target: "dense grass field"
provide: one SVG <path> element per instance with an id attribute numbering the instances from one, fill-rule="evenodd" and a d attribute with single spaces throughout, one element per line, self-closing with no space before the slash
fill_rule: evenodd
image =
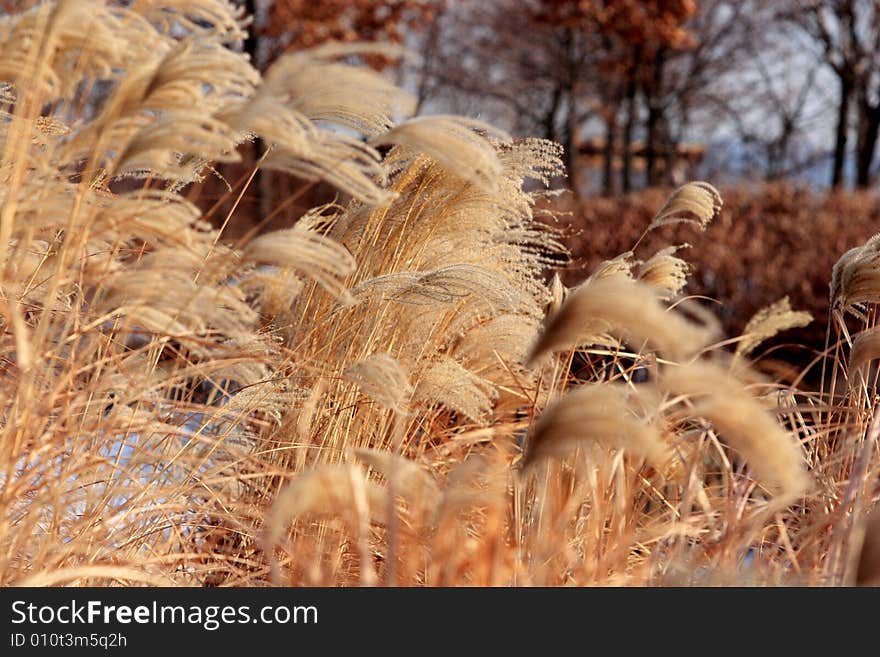
<path id="1" fill-rule="evenodd" d="M 0 255 L 3 268 L 0 323 L 0 584 L 238 586 L 299 585 L 835 585 L 879 582 L 880 523 L 872 518 L 879 464 L 876 375 L 880 258 L 876 200 L 868 196 L 817 197 L 788 188 L 723 193 L 704 181 L 618 200 L 573 200 L 543 191 L 562 172 L 561 147 L 546 140 L 513 138 L 482 122 L 449 116 L 411 118 L 414 100 L 378 73 L 349 63 L 366 46 L 331 44 L 281 57 L 262 75 L 234 47 L 245 35 L 242 19 L 222 0 L 180 0 L 123 6 L 92 0 L 67 0 L 0 18 Z M 293 224 L 236 231 L 236 209 L 249 181 L 231 187 L 219 218 L 192 191 L 259 137 L 268 148 L 259 165 L 300 180 L 328 182 L 340 192 L 336 202 L 312 208 Z"/>

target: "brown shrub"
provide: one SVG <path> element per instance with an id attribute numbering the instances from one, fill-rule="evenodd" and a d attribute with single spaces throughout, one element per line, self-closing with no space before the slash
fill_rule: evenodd
<path id="1" fill-rule="evenodd" d="M 845 250 L 861 244 L 880 229 L 880 198 L 874 193 L 817 193 L 784 184 L 757 188 L 721 188 L 724 204 L 721 215 L 702 233 L 689 224 L 670 226 L 647 234 L 636 250 L 635 257 L 645 260 L 666 245 L 687 242 L 693 246 L 678 254 L 693 266 L 685 294 L 704 295 L 720 302 L 715 310 L 724 322 L 725 335 L 739 335 L 753 313 L 788 294 L 793 309 L 810 311 L 816 319 L 810 325 L 784 333 L 774 344 L 798 343 L 815 350 L 824 348 L 829 302 L 829 282 L 833 265 Z M 560 217 L 560 223 L 570 225 L 566 242 L 574 258 L 562 277 L 567 286 L 581 282 L 599 263 L 616 254 L 632 249 L 670 193 L 657 189 L 616 198 L 590 198 L 577 202 L 562 200 L 558 207 L 571 215 Z"/>

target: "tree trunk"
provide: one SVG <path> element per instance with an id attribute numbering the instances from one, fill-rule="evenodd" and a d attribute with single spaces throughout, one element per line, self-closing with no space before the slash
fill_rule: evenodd
<path id="1" fill-rule="evenodd" d="M 603 156 L 603 168 L 602 191 L 603 195 L 608 197 L 613 196 L 615 191 L 614 178 L 614 165 L 616 145 L 616 123 L 615 118 L 616 114 L 609 116 L 605 123 L 605 140 Z"/>
<path id="2" fill-rule="evenodd" d="M 257 18 L 257 0 L 243 0 L 241 4 L 252 21 L 248 27 L 248 33 L 243 45 L 243 51 L 249 55 L 252 66 L 258 70 L 262 70 L 259 54 L 259 35 L 256 22 Z M 257 216 L 254 221 L 258 221 L 268 212 L 269 194 L 267 190 L 267 179 L 258 167 L 251 181 L 248 191 L 249 195 L 253 200 L 253 205 L 256 209 Z M 266 146 L 263 140 L 257 136 L 253 142 L 252 152 L 254 160 L 254 167 L 257 167 L 266 150 Z"/>
<path id="3" fill-rule="evenodd" d="M 646 125 L 646 143 L 645 147 L 646 169 L 646 183 L 648 187 L 652 187 L 658 184 L 657 175 L 658 172 L 657 163 L 658 130 L 660 117 L 660 113 L 657 107 L 650 105 Z"/>
<path id="4" fill-rule="evenodd" d="M 556 118 L 561 104 L 563 92 L 563 86 L 561 82 L 557 82 L 554 87 L 549 108 L 544 116 L 543 127 L 544 138 L 551 141 L 558 141 L 558 136 L 556 128 Z"/>
<path id="5" fill-rule="evenodd" d="M 624 193 L 632 191 L 632 143 L 636 117 L 636 104 L 638 88 L 638 80 L 639 64 L 641 56 L 641 46 L 636 46 L 633 50 L 633 61 L 626 89 L 625 98 L 627 109 L 627 117 L 624 127 L 622 148 L 623 152 L 622 173 L 622 187 Z"/>
<path id="6" fill-rule="evenodd" d="M 565 150 L 567 171 L 569 179 L 570 187 L 575 197 L 580 197 L 579 177 L 580 173 L 579 158 L 579 140 L 577 120 L 577 102 L 576 104 L 577 92 L 576 87 L 574 84 L 568 91 L 569 103 L 568 101 L 567 126 L 565 132 L 565 141 L 563 145 Z"/>
<path id="7" fill-rule="evenodd" d="M 859 128 L 857 148 L 856 179 L 856 185 L 860 188 L 867 188 L 870 183 L 871 166 L 874 158 L 880 125 L 880 105 L 872 106 L 866 99 L 862 99 L 859 108 Z"/>
<path id="8" fill-rule="evenodd" d="M 580 61 L 577 45 L 577 38 L 573 30 L 569 28 L 564 33 L 565 72 L 563 88 L 554 90 L 562 92 L 567 97 L 563 148 L 570 189 L 576 198 L 580 196 L 580 184 L 578 117 L 577 105 L 578 93 L 578 80 Z"/>
<path id="9" fill-rule="evenodd" d="M 441 28 L 441 23 L 445 9 L 445 6 L 441 3 L 428 29 L 422 51 L 422 58 L 420 76 L 416 99 L 416 104 L 414 112 L 414 116 L 419 114 L 427 97 L 429 89 L 429 83 L 433 75 L 434 60 L 437 52 Z"/>
<path id="10" fill-rule="evenodd" d="M 849 109 L 854 86 L 852 80 L 846 75 L 840 75 L 840 93 L 833 164 L 831 186 L 838 189 L 843 183 L 844 169 L 846 158 L 847 141 L 849 125 Z"/>
<path id="11" fill-rule="evenodd" d="M 653 76 L 649 97 L 647 98 L 648 114 L 646 125 L 646 141 L 645 148 L 647 185 L 650 187 L 658 184 L 658 147 L 661 141 L 660 128 L 662 127 L 664 111 L 659 97 L 662 86 L 665 61 L 665 48 L 660 48 L 653 64 Z M 668 147 L 668 143 L 663 145 Z"/>

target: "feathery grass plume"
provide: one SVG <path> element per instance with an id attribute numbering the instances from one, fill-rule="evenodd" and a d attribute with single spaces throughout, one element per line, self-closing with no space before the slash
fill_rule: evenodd
<path id="1" fill-rule="evenodd" d="M 678 223 L 693 223 L 703 230 L 719 215 L 723 204 L 722 199 L 717 189 L 709 183 L 700 181 L 688 183 L 677 189 L 669 198 L 664 205 L 657 213 L 649 226 L 648 231 L 667 225 Z"/>
<path id="2" fill-rule="evenodd" d="M 343 374 L 345 378 L 357 384 L 363 394 L 389 409 L 401 413 L 405 413 L 407 403 L 414 390 L 410 383 L 408 373 L 398 360 L 386 353 L 375 353 L 346 369 Z"/>
<path id="3" fill-rule="evenodd" d="M 185 35 L 179 40 L 154 31 L 150 36 L 155 45 L 151 50 L 125 68 L 125 76 L 119 78 L 106 99 L 97 99 L 100 109 L 95 119 L 79 126 L 68 139 L 69 156 L 87 159 L 106 169 L 110 175 L 124 177 L 161 177 L 181 184 L 199 179 L 202 168 L 209 160 L 237 161 L 239 156 L 234 148 L 245 138 L 237 126 L 227 120 L 223 113 L 253 95 L 260 76 L 249 64 L 246 55 L 234 52 L 220 44 L 194 35 Z"/>
<path id="4" fill-rule="evenodd" d="M 164 32 L 169 33 L 181 28 L 204 37 L 211 37 L 224 44 L 238 42 L 246 38 L 245 24 L 252 19 L 244 17 L 244 7 L 228 0 L 138 0 L 134 4 L 140 13 L 148 20 L 161 28 Z"/>
<path id="5" fill-rule="evenodd" d="M 805 326 L 813 320 L 812 316 L 807 312 L 792 310 L 787 296 L 774 303 L 758 311 L 747 323 L 736 349 L 735 354 L 740 357 L 746 356 L 750 353 L 761 343 L 779 333 L 788 329 Z"/>
<path id="6" fill-rule="evenodd" d="M 388 490 L 369 480 L 361 467 L 356 465 L 321 466 L 313 471 L 299 475 L 280 492 L 273 503 L 266 520 L 266 537 L 269 551 L 280 544 L 289 522 L 305 514 L 340 516 L 347 519 L 351 530 L 356 531 L 358 539 L 361 575 L 361 584 L 375 585 L 375 576 L 372 570 L 371 555 L 368 543 L 370 522 L 385 523 L 388 506 Z"/>
<path id="7" fill-rule="evenodd" d="M 355 498 L 362 495 L 367 506 L 368 518 L 380 523 L 385 521 L 387 506 L 387 489 L 368 479 L 363 469 L 355 463 L 323 467 L 299 475 L 284 488 L 273 502 L 267 518 L 267 534 L 270 544 L 278 545 L 289 522 L 307 513 L 345 517 L 350 511 L 358 506 Z"/>
<path id="8" fill-rule="evenodd" d="M 242 272 L 238 282 L 238 287 L 245 293 L 250 304 L 257 308 L 264 318 L 274 318 L 288 311 L 292 304 L 302 291 L 305 284 L 304 279 L 297 276 L 291 268 L 267 266 L 268 267 L 257 267 L 249 271 Z"/>
<path id="9" fill-rule="evenodd" d="M 419 374 L 414 393 L 415 400 L 430 403 L 439 403 L 461 414 L 477 424 L 485 424 L 489 419 L 497 392 L 491 384 L 464 367 L 451 357 L 445 356 L 424 367 Z"/>
<path id="10" fill-rule="evenodd" d="M 796 436 L 786 431 L 767 408 L 759 402 L 730 370 L 709 362 L 695 362 L 682 366 L 665 368 L 659 381 L 660 388 L 666 392 L 688 398 L 692 407 L 687 414 L 705 418 L 714 426 L 725 440 L 745 458 L 758 480 L 768 486 L 780 504 L 790 504 L 811 489 L 811 479 L 807 472 L 804 453 Z"/>
<path id="11" fill-rule="evenodd" d="M 97 210 L 92 228 L 97 234 L 118 235 L 128 244 L 145 243 L 161 243 L 186 247 L 191 246 L 203 236 L 198 234 L 208 232 L 208 226 L 200 221 L 200 210 L 177 194 L 157 189 L 141 189 L 136 191 L 121 193 L 97 202 Z"/>
<path id="12" fill-rule="evenodd" d="M 125 316 L 156 334 L 168 333 L 179 336 L 203 336 L 206 340 L 209 330 L 227 337 L 246 334 L 256 326 L 257 314 L 244 300 L 243 293 L 234 286 L 221 284 L 210 286 L 198 281 L 198 273 L 208 269 L 207 263 L 191 251 L 173 247 L 168 247 L 143 256 L 139 263 L 117 271 L 107 276 L 94 306 L 97 312 Z M 222 261 L 220 249 L 215 261 Z"/>
<path id="13" fill-rule="evenodd" d="M 557 271 L 551 280 L 550 289 L 550 299 L 545 308 L 545 319 L 549 319 L 557 313 L 569 291 L 563 284 Z"/>
<path id="14" fill-rule="evenodd" d="M 235 388 L 249 388 L 266 383 L 272 377 L 272 369 L 266 363 L 277 363 L 281 358 L 279 347 L 280 337 L 271 333 L 260 333 L 254 330 L 239 333 L 231 333 L 217 348 L 212 350 L 213 363 L 210 370 L 211 376 L 217 380 L 230 382 Z M 198 354 L 198 348 L 193 351 Z"/>
<path id="15" fill-rule="evenodd" d="M 291 228 L 266 233 L 252 240 L 244 250 L 244 258 L 254 263 L 273 265 L 295 270 L 316 281 L 326 290 L 343 301 L 350 300 L 343 280 L 355 270 L 356 265 L 353 257 L 342 245 L 310 229 L 308 222 L 299 222 Z"/>
<path id="16" fill-rule="evenodd" d="M 379 294 L 382 298 L 403 303 L 420 305 L 443 304 L 452 304 L 467 298 L 476 303 L 484 303 L 492 310 L 512 310 L 518 307 L 518 291 L 493 269 L 469 263 L 459 263 L 424 272 L 400 272 L 378 276 L 363 282 L 351 290 L 353 296 L 359 298 Z"/>
<path id="17" fill-rule="evenodd" d="M 636 349 L 645 344 L 658 350 L 662 355 L 677 360 L 689 358 L 704 348 L 716 335 L 717 327 L 711 324 L 699 324 L 676 312 L 667 310 L 661 303 L 656 290 L 647 285 L 617 275 L 586 282 L 571 292 L 557 314 L 548 324 L 532 348 L 527 362 L 533 365 L 550 352 L 573 348 L 583 344 L 601 342 L 603 335 L 612 334 L 621 336 Z"/>
<path id="18" fill-rule="evenodd" d="M 581 386 L 568 393 L 544 411 L 532 430 L 523 459 L 524 467 L 549 457 L 562 458 L 580 445 L 598 444 L 611 449 L 622 449 L 633 456 L 643 459 L 662 471 L 672 457 L 672 452 L 656 425 L 643 416 L 646 398 L 642 394 L 643 390 L 653 398 L 652 391 L 639 387 L 635 389 L 613 384 L 592 384 Z"/>
<path id="19" fill-rule="evenodd" d="M 601 262 L 589 277 L 586 282 L 594 281 L 614 277 L 618 277 L 628 280 L 635 280 L 632 272 L 633 264 L 632 259 L 634 254 L 630 251 L 619 254 L 614 258 Z"/>
<path id="20" fill-rule="evenodd" d="M 262 162 L 262 167 L 288 173 L 307 180 L 325 180 L 365 203 L 378 204 L 386 202 L 389 197 L 382 187 L 385 182 L 385 171 L 378 151 L 353 136 L 320 129 L 306 118 L 288 107 L 278 99 L 259 93 L 238 113 L 239 129 L 260 135 L 272 148 Z"/>
<path id="21" fill-rule="evenodd" d="M 880 358 L 880 327 L 875 327 L 862 330 L 854 338 L 848 364 L 848 369 L 851 386 L 856 384 L 856 379 L 855 374 L 861 370 L 865 369 L 868 364 L 872 361 Z"/>
<path id="22" fill-rule="evenodd" d="M 865 304 L 872 303 L 880 303 L 880 233 L 867 241 L 864 245 L 851 249 L 844 253 L 833 267 L 830 285 L 830 298 L 832 307 L 852 314 L 862 319 L 866 319 Z"/>
<path id="23" fill-rule="evenodd" d="M 350 44 L 329 43 L 304 51 L 286 54 L 270 67 L 265 76 L 264 84 L 266 92 L 289 101 L 287 105 L 311 121 L 327 121 L 356 131 L 370 137 L 384 133 L 393 127 L 393 116 L 410 115 L 415 109 L 415 98 L 369 68 L 353 66 L 339 62 L 340 58 L 368 54 L 380 54 L 397 58 L 404 54 L 400 48 L 384 44 Z"/>
<path id="24" fill-rule="evenodd" d="M 194 164 L 198 169 L 204 162 L 237 162 L 240 158 L 236 150 L 239 134 L 223 122 L 206 117 L 192 117 L 173 114 L 165 114 L 133 135 L 110 171 L 115 178 L 130 175 L 148 176 L 148 172 L 161 172 L 163 177 L 188 183 L 199 178 L 191 171 Z"/>
<path id="25" fill-rule="evenodd" d="M 487 142 L 494 140 L 505 142 L 511 139 L 506 133 L 480 121 L 453 116 L 429 116 L 410 119 L 371 139 L 370 143 L 375 146 L 392 145 L 406 148 L 410 153 L 427 155 L 446 169 L 449 173 L 463 178 L 489 191 L 497 191 L 497 183 L 503 172 L 503 166 L 495 150 Z"/>
<path id="26" fill-rule="evenodd" d="M 263 163 L 264 167 L 284 171 L 308 180 L 323 179 L 343 189 L 362 201 L 373 204 L 385 203 L 390 197 L 380 188 L 385 182 L 385 171 L 378 151 L 371 145 L 343 132 L 319 129 L 318 125 L 327 123 L 358 132 L 368 138 L 382 133 L 392 126 L 392 115 L 409 113 L 414 106 L 414 99 L 373 71 L 337 62 L 340 57 L 357 53 L 360 47 L 328 44 L 311 50 L 283 55 L 271 65 L 254 96 L 239 108 L 228 113 L 241 129 L 257 134 L 273 146 Z"/>
<path id="27" fill-rule="evenodd" d="M 514 366 L 524 363 L 528 353 L 529 345 L 534 343 L 540 326 L 539 320 L 525 315 L 501 314 L 469 330 L 455 345 L 452 352 L 454 356 L 461 359 L 472 371 L 480 372 L 484 369 L 491 370 L 495 368 Z M 510 360 L 499 361 L 503 358 Z"/>
<path id="28" fill-rule="evenodd" d="M 21 102 L 25 90 L 36 97 L 72 96 L 77 82 L 83 78 L 113 78 L 115 66 L 126 67 L 149 55 L 150 47 L 157 45 L 151 34 L 154 30 L 134 12 L 120 12 L 100 0 L 61 0 L 45 2 L 27 11 L 0 17 L 0 78 L 11 87 L 11 95 Z"/>
<path id="29" fill-rule="evenodd" d="M 689 243 L 676 246 L 672 246 L 662 249 L 645 261 L 640 263 L 637 268 L 637 279 L 664 292 L 661 298 L 668 301 L 680 294 L 687 283 L 687 278 L 690 272 L 690 265 L 684 260 L 675 256 L 675 253 L 683 248 L 689 248 Z"/>
<path id="30" fill-rule="evenodd" d="M 393 487 L 394 493 L 404 498 L 411 507 L 433 514 L 437 514 L 442 498 L 442 491 L 435 479 L 416 463 L 404 457 L 382 450 L 361 448 L 355 450 L 355 455 L 364 463 L 382 475 Z"/>

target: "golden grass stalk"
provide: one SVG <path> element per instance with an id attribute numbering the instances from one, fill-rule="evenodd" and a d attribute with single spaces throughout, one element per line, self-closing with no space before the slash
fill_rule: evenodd
<path id="1" fill-rule="evenodd" d="M 412 107 L 412 99 L 377 73 L 342 63 L 349 54 L 387 52 L 385 46 L 334 45 L 283 57 L 262 76 L 240 51 L 247 19 L 227 0 L 143 0 L 133 3 L 67 0 L 0 18 L 0 347 L 0 583 L 229 585 L 386 583 L 500 585 L 643 584 L 670 581 L 681 563 L 728 574 L 753 549 L 758 574 L 776 582 L 794 572 L 810 583 L 829 581 L 829 553 L 847 553 L 843 518 L 861 484 L 877 459 L 869 449 L 854 470 L 851 446 L 862 442 L 864 409 L 849 396 L 786 389 L 771 410 L 746 387 L 752 370 L 735 360 L 734 372 L 691 358 L 718 347 L 716 324 L 700 306 L 662 303 L 680 293 L 688 267 L 671 248 L 640 264 L 630 252 L 603 263 L 588 281 L 569 291 L 549 276 L 564 254 L 557 231 L 536 220 L 537 188 L 562 174 L 560 146 L 541 139 L 513 139 L 479 122 L 447 117 L 398 122 Z M 334 184 L 352 200 L 311 210 L 291 227 L 231 247 L 183 194 L 217 162 L 237 160 L 237 145 L 257 135 L 270 147 L 263 165 Z M 831 284 L 835 307 L 873 318 L 875 243 L 842 257 Z M 705 225 L 721 208 L 715 188 L 698 182 L 675 192 L 651 227 L 683 220 Z M 744 458 L 761 484 L 798 508 L 772 517 L 722 442 Z M 525 436 L 528 463 L 545 462 L 550 478 L 525 478 L 513 467 Z M 792 321 L 779 307 L 747 332 L 757 337 Z M 850 359 L 852 370 L 874 356 L 867 332 Z M 674 460 L 676 477 L 657 478 L 633 459 L 666 471 Z M 552 359 L 550 353 L 591 344 L 610 345 Z M 571 467 L 575 449 L 589 452 L 590 468 Z M 530 357 L 551 361 L 537 372 L 523 366 Z M 644 347 L 662 356 L 645 371 Z M 370 466 L 387 484 L 377 483 L 354 459 Z M 404 498 L 409 515 L 398 523 L 398 498 Z M 569 391 L 574 369 L 584 386 Z M 642 372 L 657 381 L 632 384 Z"/>
<path id="2" fill-rule="evenodd" d="M 618 335 L 636 349 L 647 346 L 674 360 L 682 360 L 693 356 L 709 344 L 716 334 L 716 326 L 699 324 L 674 311 L 667 310 L 660 301 L 657 291 L 645 284 L 632 281 L 620 276 L 611 276 L 588 282 L 572 290 L 556 315 L 550 321 L 531 350 L 528 362 L 534 364 L 547 354 L 591 343 L 602 342 L 602 335 Z"/>
<path id="3" fill-rule="evenodd" d="M 392 355 L 379 353 L 371 355 L 346 369 L 343 374 L 347 379 L 357 384 L 362 393 L 384 406 L 399 413 L 405 412 L 407 402 L 414 391 L 405 368 Z"/>
<path id="4" fill-rule="evenodd" d="M 660 250 L 648 259 L 638 265 L 637 276 L 638 280 L 657 289 L 662 292 L 661 298 L 668 301 L 681 293 L 687 283 L 687 278 L 690 272 L 690 266 L 686 261 L 674 255 L 678 251 L 691 245 L 686 244 L 676 246 L 671 246 Z"/>
<path id="5" fill-rule="evenodd" d="M 677 223 L 693 223 L 703 230 L 719 215 L 723 204 L 721 197 L 717 189 L 707 182 L 690 182 L 677 189 L 657 213 L 649 226 L 648 231 L 664 226 Z"/>
<path id="6" fill-rule="evenodd" d="M 666 443 L 657 425 L 648 418 L 638 416 L 645 399 L 639 399 L 640 392 L 620 385 L 584 385 L 568 394 L 544 411 L 529 437 L 523 461 L 524 466 L 529 466 L 549 457 L 563 457 L 568 455 L 578 446 L 594 443 L 607 448 L 620 449 L 635 457 L 644 459 L 658 469 L 663 469 L 672 457 L 672 451 Z"/>
<path id="7" fill-rule="evenodd" d="M 735 352 L 737 356 L 744 357 L 750 353 L 763 342 L 781 332 L 793 328 L 805 326 L 811 322 L 813 318 L 810 313 L 792 310 L 788 297 L 784 297 L 778 301 L 758 311 L 747 323 Z"/>
<path id="8" fill-rule="evenodd" d="M 502 131 L 480 121 L 452 116 L 430 116 L 410 119 L 371 139 L 371 144 L 378 146 L 392 144 L 405 147 L 411 152 L 425 154 L 452 172 L 490 191 L 497 191 L 497 182 L 502 175 L 503 166 L 494 148 L 487 147 L 488 140 L 507 141 L 511 138 Z"/>
<path id="9" fill-rule="evenodd" d="M 757 400 L 729 369 L 713 363 L 697 362 L 682 366 L 665 368 L 658 385 L 668 393 L 686 398 L 693 407 L 687 413 L 707 419 L 725 440 L 744 457 L 758 480 L 768 486 L 777 497 L 780 505 L 785 506 L 807 493 L 811 487 L 811 479 L 807 473 L 804 453 L 797 438 L 783 428 L 770 411 Z"/>

